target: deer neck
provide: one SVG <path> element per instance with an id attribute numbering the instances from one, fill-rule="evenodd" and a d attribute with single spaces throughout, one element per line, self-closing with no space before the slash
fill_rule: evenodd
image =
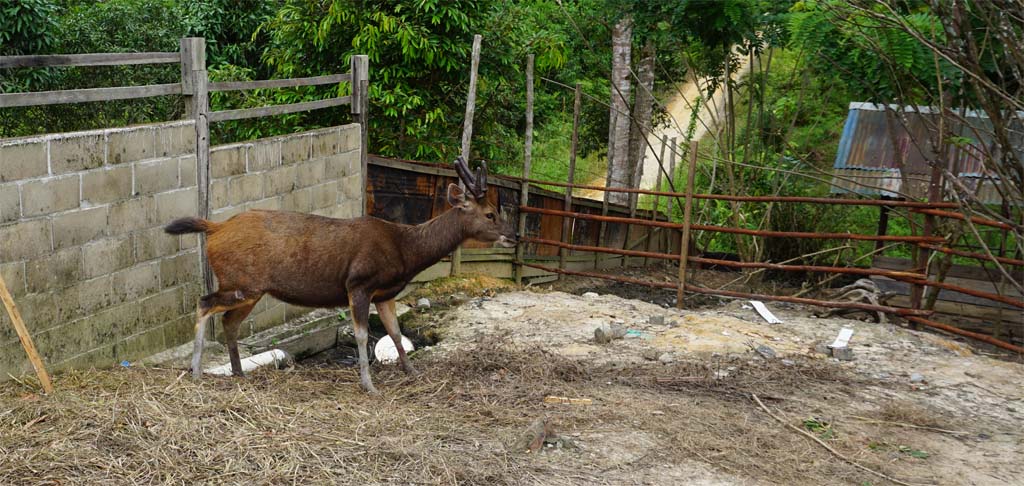
<path id="1" fill-rule="evenodd" d="M 466 238 L 464 227 L 458 213 L 458 209 L 452 208 L 430 221 L 410 227 L 405 254 L 406 265 L 418 273 L 453 252 Z"/>

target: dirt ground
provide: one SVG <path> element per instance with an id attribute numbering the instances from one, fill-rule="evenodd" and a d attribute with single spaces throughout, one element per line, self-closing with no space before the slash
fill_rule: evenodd
<path id="1" fill-rule="evenodd" d="M 408 378 L 393 366 L 373 365 L 381 398 L 359 393 L 357 373 L 350 365 L 314 360 L 283 370 L 259 370 L 244 379 L 210 377 L 196 384 L 180 369 L 143 367 L 58 374 L 58 394 L 39 398 L 30 382 L 0 383 L 0 484 L 182 484 L 199 482 L 230 484 L 685 484 L 689 485 L 804 484 L 892 485 L 889 480 L 851 464 L 798 431 L 811 435 L 851 462 L 908 484 L 1024 484 L 1024 364 L 974 351 L 966 344 L 937 335 L 849 319 L 815 319 L 808 308 L 767 304 L 784 323 L 768 325 L 741 301 L 711 302 L 692 312 L 667 308 L 653 296 L 581 295 L 542 288 L 483 292 L 474 284 L 475 295 L 454 285 L 434 289 L 432 309 L 413 311 L 403 327 L 420 342 L 433 342 L 413 354 L 422 376 Z M 854 361 L 841 362 L 815 351 L 816 345 L 832 341 L 842 327 L 853 328 Z M 594 328 L 621 325 L 629 334 L 601 345 L 594 341 Z M 574 292 L 601 287 L 585 278 L 560 287 Z M 546 397 L 577 399 L 575 403 L 547 403 Z M 755 394 L 776 418 L 757 404 Z"/>

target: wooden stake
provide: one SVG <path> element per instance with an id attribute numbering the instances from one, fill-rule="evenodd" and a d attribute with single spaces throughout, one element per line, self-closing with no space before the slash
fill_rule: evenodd
<path id="1" fill-rule="evenodd" d="M 692 205 L 697 156 L 698 142 L 692 140 L 690 150 L 690 155 L 688 167 L 686 193 L 684 207 L 683 224 L 680 249 L 680 259 L 677 296 L 677 308 L 684 309 L 684 292 L 686 284 L 686 271 L 691 221 Z"/>
<path id="2" fill-rule="evenodd" d="M 477 76 L 479 64 L 482 36 L 476 33 L 473 39 L 471 62 L 470 84 L 469 85 L 461 144 L 461 156 L 468 162 L 470 161 L 471 143 L 477 83 Z M 462 248 L 460 244 L 453 253 L 452 258 L 451 275 L 457 275 L 461 273 Z M 460 178 L 459 184 L 464 191 L 465 187 Z"/>
<path id="3" fill-rule="evenodd" d="M 526 124 L 525 131 L 523 179 L 521 185 L 520 206 L 528 206 L 529 188 L 528 180 L 530 175 L 532 159 L 532 152 L 534 108 L 534 55 L 530 54 L 527 58 L 526 75 L 526 96 L 527 100 L 526 111 Z M 524 252 L 524 244 L 521 240 L 516 247 L 515 283 L 518 285 L 522 283 L 522 276 Z M 526 236 L 526 212 L 519 211 L 518 232 L 520 240 Z"/>
<path id="4" fill-rule="evenodd" d="M 369 104 L 368 83 L 368 72 L 369 64 L 367 55 L 355 55 L 350 58 L 350 69 L 352 78 L 351 85 L 351 112 L 355 120 L 360 126 L 360 145 L 361 181 L 362 216 L 367 215 L 370 210 L 367 206 L 366 190 L 368 178 L 368 108 Z"/>
<path id="5" fill-rule="evenodd" d="M 2 277 L 0 277 L 0 299 L 3 303 L 24 349 L 39 379 L 43 389 L 46 394 L 52 394 L 54 390 L 53 386 L 44 364 L 36 348 L 11 295 Z"/>
<path id="6" fill-rule="evenodd" d="M 570 186 L 575 182 L 575 173 L 576 155 L 578 148 L 578 140 L 582 90 L 581 92 L 581 83 L 576 83 L 575 88 L 573 123 L 573 129 L 571 143 L 571 148 L 568 171 L 567 181 Z M 569 217 L 564 217 L 561 238 L 560 242 L 572 243 L 572 235 L 570 231 L 572 226 L 572 221 Z M 564 211 L 572 211 L 572 187 L 566 187 L 564 199 Z M 566 266 L 566 262 L 569 250 L 565 248 L 560 248 L 559 253 L 559 268 L 563 270 Z"/>

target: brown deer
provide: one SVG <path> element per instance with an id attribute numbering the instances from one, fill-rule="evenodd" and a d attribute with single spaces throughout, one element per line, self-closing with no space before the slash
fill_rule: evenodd
<path id="1" fill-rule="evenodd" d="M 367 216 L 350 219 L 339 219 L 292 212 L 256 210 L 242 213 L 220 223 L 197 218 L 183 218 L 174 221 L 164 228 L 168 234 L 207 233 L 207 254 L 218 283 L 217 291 L 201 298 L 198 304 L 192 371 L 196 379 L 202 375 L 201 358 L 206 324 L 213 314 L 224 312 L 223 326 L 233 374 L 242 376 L 237 340 L 240 325 L 263 295 L 268 294 L 290 304 L 311 307 L 350 306 L 358 348 L 361 385 L 368 393 L 378 394 L 370 378 L 367 349 L 369 305 L 375 305 L 388 334 L 397 346 L 401 365 L 407 373 L 416 374 L 402 346 L 394 299 L 417 274 L 438 261 L 469 238 L 510 248 L 516 244 L 513 228 L 486 199 L 486 166 L 482 165 L 474 175 L 461 157 L 454 164 L 466 190 L 452 183 L 447 187 L 447 201 L 452 207 L 436 218 L 419 225 L 398 224 Z"/>

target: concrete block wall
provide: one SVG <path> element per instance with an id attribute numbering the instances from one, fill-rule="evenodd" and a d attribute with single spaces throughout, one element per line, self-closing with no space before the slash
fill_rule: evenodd
<path id="1" fill-rule="evenodd" d="M 211 179 L 210 196 L 211 220 L 223 221 L 246 210 L 255 209 L 286 210 L 340 218 L 360 216 L 364 195 L 361 178 L 359 124 L 342 126 L 258 140 L 253 142 L 212 147 L 210 161 Z M 266 295 L 242 324 L 240 333 L 243 337 L 269 328 L 306 313 L 312 309 L 288 305 Z M 219 337 L 221 329 L 218 324 L 215 329 Z"/>
<path id="2" fill-rule="evenodd" d="M 0 271 L 49 369 L 113 364 L 125 359 L 134 360 L 157 349 L 182 343 L 190 338 L 195 299 L 200 287 L 197 236 L 169 236 L 160 227 L 173 218 L 197 213 L 195 130 L 190 121 L 163 124 L 55 135 L 0 141 Z M 0 311 L 0 380 L 31 370 L 6 312 Z"/>
<path id="3" fill-rule="evenodd" d="M 36 344 L 51 370 L 112 365 L 123 360 L 133 360 L 192 340 L 195 304 L 202 291 L 197 235 L 167 236 L 161 228 L 175 218 L 198 214 L 195 128 L 189 121 L 0 141 L 0 273 L 10 288 Z M 359 158 L 359 128 L 356 124 L 211 149 L 211 219 L 221 221 L 247 209 L 283 209 L 340 217 L 358 216 L 363 203 Z M 30 372 L 30 367 L 6 313 L 0 310 L 0 380 Z M 265 298 L 244 325 L 246 333 L 261 330 L 308 311 Z"/>

